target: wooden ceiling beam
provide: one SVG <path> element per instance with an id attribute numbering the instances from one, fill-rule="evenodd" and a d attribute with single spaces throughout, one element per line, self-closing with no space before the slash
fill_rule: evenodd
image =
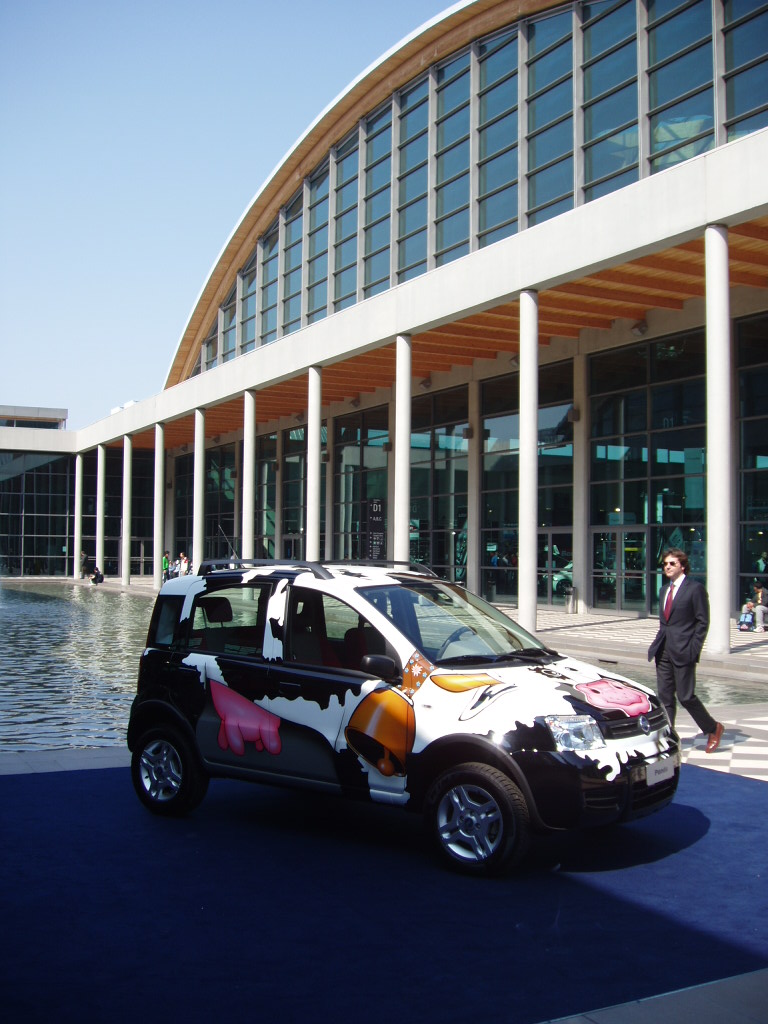
<path id="1" fill-rule="evenodd" d="M 578 296 L 583 296 L 587 299 L 592 299 L 614 303 L 628 304 L 628 307 L 636 307 L 645 313 L 649 307 L 649 300 L 642 295 L 636 299 L 627 295 L 625 286 L 613 287 L 606 281 L 600 277 L 596 277 L 573 283 L 560 285 L 552 292 Z M 682 309 L 683 301 L 677 298 L 655 293 L 650 304 L 672 309 Z"/>

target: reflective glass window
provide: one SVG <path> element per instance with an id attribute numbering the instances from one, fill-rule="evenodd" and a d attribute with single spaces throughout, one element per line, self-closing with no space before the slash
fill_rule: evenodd
<path id="1" fill-rule="evenodd" d="M 532 137 L 529 143 L 529 169 L 536 169 L 552 162 L 561 157 L 570 153 L 572 148 L 572 120 L 570 117 L 558 124 Z"/>
<path id="2" fill-rule="evenodd" d="M 584 195 L 587 202 L 636 180 L 639 174 L 636 15 L 635 3 L 631 1 L 617 5 L 593 4 L 585 6 L 583 35 L 584 55 L 583 83 L 584 139 Z"/>
<path id="3" fill-rule="evenodd" d="M 261 242 L 260 303 L 261 314 L 260 323 L 260 344 L 266 344 L 277 339 L 277 293 L 279 228 L 276 222 L 271 229 L 265 235 Z"/>
<path id="4" fill-rule="evenodd" d="M 328 289 L 327 290 L 329 233 L 329 174 L 326 167 L 309 182 L 309 191 L 307 255 L 309 261 L 308 266 L 307 317 L 310 324 L 325 317 L 327 313 Z"/>
<path id="5" fill-rule="evenodd" d="M 436 183 L 437 187 L 435 232 L 436 244 L 436 264 L 441 265 L 469 252 L 470 153 L 469 136 L 470 112 L 470 54 L 465 53 L 438 68 L 436 76 Z"/>
<path id="6" fill-rule="evenodd" d="M 651 428 L 667 428 L 683 426 L 689 424 L 706 422 L 706 398 L 704 381 L 702 379 L 656 386 L 651 390 Z"/>
<path id="7" fill-rule="evenodd" d="M 202 348 L 206 370 L 213 368 L 217 364 L 218 358 L 218 315 L 215 315 L 207 336 L 203 344 Z"/>
<path id="8" fill-rule="evenodd" d="M 648 458 L 647 435 L 641 435 L 637 437 L 624 437 L 619 441 L 593 442 L 591 446 L 591 480 L 625 479 L 648 476 Z"/>
<path id="9" fill-rule="evenodd" d="M 572 11 L 568 10 L 528 24 L 527 102 L 528 180 L 528 220 L 530 224 L 538 223 L 573 207 L 573 78 Z"/>
<path id="10" fill-rule="evenodd" d="M 303 218 L 303 193 L 301 191 L 285 210 L 283 265 L 283 310 L 282 325 L 283 333 L 288 334 L 298 329 L 301 325 L 302 253 Z"/>
<path id="11" fill-rule="evenodd" d="M 232 289 L 222 308 L 222 362 L 230 361 L 236 354 L 236 287 Z"/>
<path id="12" fill-rule="evenodd" d="M 653 381 L 667 381 L 704 374 L 706 369 L 706 342 L 703 330 L 664 339 L 651 344 L 650 378 Z"/>
<path id="13" fill-rule="evenodd" d="M 768 125 L 768 43 L 766 43 L 767 54 L 762 62 L 746 68 L 738 74 L 727 79 L 726 86 L 726 108 L 729 119 L 735 119 L 728 127 L 728 140 L 733 139 Z M 768 34 L 768 26 L 764 31 Z"/>
<path id="14" fill-rule="evenodd" d="M 655 172 L 704 152 L 714 145 L 714 113 L 712 23 L 710 0 L 694 0 L 682 5 L 674 5 L 672 14 L 665 4 L 655 3 L 649 9 L 648 47 L 651 151 L 651 170 Z"/>
<path id="15" fill-rule="evenodd" d="M 364 213 L 364 227 L 363 292 L 366 297 L 389 287 L 390 266 L 389 261 L 392 163 L 392 126 L 391 105 L 367 119 L 365 137 Z"/>
<path id="16" fill-rule="evenodd" d="M 356 133 L 339 148 L 336 155 L 336 176 L 334 200 L 334 254 L 333 259 L 334 277 L 333 298 L 335 310 L 341 309 L 356 302 L 357 282 L 358 177 L 359 165 L 358 139 Z"/>
<path id="17" fill-rule="evenodd" d="M 257 275 L 258 249 L 253 254 L 241 273 L 242 287 L 240 310 L 240 328 L 241 332 L 240 347 L 241 354 L 247 352 L 255 348 L 256 338 Z"/>

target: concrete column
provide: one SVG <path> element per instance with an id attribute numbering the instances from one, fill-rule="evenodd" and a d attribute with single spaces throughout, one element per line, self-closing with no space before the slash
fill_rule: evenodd
<path id="1" fill-rule="evenodd" d="M 233 487 L 233 535 L 231 541 L 237 554 L 242 557 L 243 512 L 242 499 L 242 488 L 238 481 L 242 480 L 242 446 L 238 443 L 234 443 Z"/>
<path id="2" fill-rule="evenodd" d="M 327 561 L 332 561 L 334 556 L 333 546 L 334 540 L 334 471 L 333 457 L 334 453 L 334 420 L 329 417 L 327 424 L 326 442 L 327 462 L 321 466 L 321 471 L 325 472 L 326 487 L 325 496 L 325 521 L 326 525 L 324 545 L 324 556 Z"/>
<path id="3" fill-rule="evenodd" d="M 711 224 L 705 232 L 706 307 L 707 489 L 707 585 L 710 599 L 711 621 L 707 647 L 710 654 L 727 653 L 730 649 L 730 626 L 731 610 L 734 599 L 735 555 L 733 516 L 735 486 L 731 458 L 732 433 L 734 426 L 732 416 L 732 363 L 730 327 L 728 243 L 727 228 Z"/>
<path id="4" fill-rule="evenodd" d="M 587 583 L 591 578 L 591 552 L 589 542 L 589 460 L 587 360 L 583 354 L 578 354 L 574 357 L 573 370 L 574 400 L 573 445 L 573 573 L 573 583 L 577 592 L 577 609 L 584 612 L 593 601 Z"/>
<path id="5" fill-rule="evenodd" d="M 523 291 L 520 296 L 520 435 L 519 482 L 518 622 L 528 631 L 535 632 L 537 623 L 537 550 L 538 492 L 538 294 L 534 291 Z"/>
<path id="6" fill-rule="evenodd" d="M 153 585 L 158 590 L 162 584 L 162 561 L 165 548 L 164 539 L 165 493 L 165 466 L 164 427 L 163 423 L 156 423 L 155 428 L 154 494 L 153 523 Z"/>
<path id="7" fill-rule="evenodd" d="M 241 468 L 242 490 L 242 530 L 241 557 L 250 559 L 254 557 L 255 517 L 256 453 L 256 400 L 254 391 L 246 390 L 244 396 L 243 453 L 243 464 Z"/>
<path id="8" fill-rule="evenodd" d="M 73 578 L 80 579 L 81 556 L 83 548 L 82 533 L 82 510 L 83 488 L 83 458 L 82 453 L 77 453 L 75 459 L 74 509 L 73 536 L 74 549 L 71 553 Z"/>
<path id="9" fill-rule="evenodd" d="M 274 542 L 275 550 L 274 557 L 280 559 L 283 555 L 283 465 L 284 459 L 283 430 L 278 427 L 276 434 L 276 456 L 275 489 L 275 533 Z M 266 530 L 263 535 L 266 536 Z"/>
<path id="10" fill-rule="evenodd" d="M 191 561 L 192 571 L 197 573 L 204 557 L 205 519 L 204 521 L 205 501 L 205 409 L 197 408 L 194 414 L 194 458 L 193 481 L 193 550 L 191 554 Z M 187 552 L 188 559 L 191 553 Z"/>
<path id="11" fill-rule="evenodd" d="M 395 561 L 410 562 L 410 460 L 411 438 L 411 377 L 412 355 L 410 335 L 399 335 L 396 340 L 395 422 L 394 454 L 395 460 L 395 475 L 394 497 L 389 510 L 390 520 L 393 524 L 393 551 Z"/>
<path id="12" fill-rule="evenodd" d="M 95 563 L 101 571 L 105 572 L 104 552 L 105 530 L 105 486 L 106 464 L 106 450 L 104 445 L 99 445 L 97 449 L 96 516 L 96 540 Z"/>
<path id="13" fill-rule="evenodd" d="M 467 546 L 466 584 L 470 592 L 481 594 L 481 546 L 480 542 L 482 519 L 480 503 L 482 499 L 482 464 L 483 452 L 482 421 L 480 405 L 480 386 L 478 381 L 471 381 L 468 386 L 468 419 L 470 436 L 467 441 L 468 470 L 467 475 L 467 520 L 466 524 Z"/>
<path id="14" fill-rule="evenodd" d="M 131 546 L 132 472 L 132 435 L 125 435 L 123 439 L 122 519 L 121 544 L 121 581 L 124 586 L 129 586 L 131 577 L 130 570 L 131 566 L 130 557 Z"/>
<path id="15" fill-rule="evenodd" d="M 320 367 L 312 366 L 308 371 L 307 457 L 306 492 L 305 554 L 307 560 L 314 561 L 320 560 L 321 480 L 321 413 L 322 391 L 322 371 Z"/>

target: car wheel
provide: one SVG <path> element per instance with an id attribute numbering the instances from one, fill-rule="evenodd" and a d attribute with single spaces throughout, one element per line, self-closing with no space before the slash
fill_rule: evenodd
<path id="1" fill-rule="evenodd" d="M 132 755 L 131 770 L 133 784 L 139 798 L 146 807 L 155 813 L 168 816 L 183 814 L 197 806 L 206 794 L 209 780 L 201 766 L 191 745 L 179 731 L 171 727 L 157 727 L 143 734 Z"/>
<path id="2" fill-rule="evenodd" d="M 528 808 L 522 792 L 505 774 L 487 764 L 467 763 L 447 771 L 436 780 L 426 797 L 425 810 L 428 825 L 440 856 L 454 868 L 474 874 L 492 874 L 518 863 L 527 849 L 530 829 Z"/>

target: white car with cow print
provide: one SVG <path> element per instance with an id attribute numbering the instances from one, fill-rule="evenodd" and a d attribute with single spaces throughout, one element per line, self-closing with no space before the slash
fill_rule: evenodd
<path id="1" fill-rule="evenodd" d="M 490 873 L 520 861 L 532 830 L 565 829 L 630 820 L 660 809 L 672 800 L 679 779 L 680 745 L 655 694 L 647 688 L 548 649 L 508 617 L 463 588 L 418 568 L 347 563 L 269 562 L 204 563 L 200 574 L 171 580 L 161 590 L 153 612 L 128 729 L 133 781 L 141 801 L 155 813 L 187 813 L 203 799 L 211 777 L 233 777 L 264 783 L 288 784 L 422 811 L 439 853 L 452 865 L 475 873 Z"/>

